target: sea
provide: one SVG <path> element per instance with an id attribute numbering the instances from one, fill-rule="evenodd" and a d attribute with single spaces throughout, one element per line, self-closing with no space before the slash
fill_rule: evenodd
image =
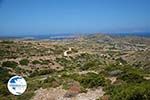
<path id="1" fill-rule="evenodd" d="M 141 32 L 139 33 L 68 33 L 52 34 L 47 34 L 31 35 L 13 35 L 7 36 L 9 35 L 5 36 L 5 35 L 0 36 L 0 40 L 14 39 L 27 40 L 57 40 L 70 39 L 74 39 L 81 36 L 85 36 L 97 34 L 104 34 L 109 35 L 114 37 L 119 36 L 119 37 L 130 36 L 146 37 L 150 38 L 150 32 Z"/>

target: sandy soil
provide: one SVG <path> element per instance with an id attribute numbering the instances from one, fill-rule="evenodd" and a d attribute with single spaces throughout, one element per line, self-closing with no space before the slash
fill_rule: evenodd
<path id="1" fill-rule="evenodd" d="M 34 100 L 94 100 L 104 95 L 104 91 L 103 91 L 102 87 L 97 88 L 97 89 L 90 90 L 89 89 L 87 93 L 80 93 L 76 95 L 73 97 L 65 97 L 65 95 L 67 92 L 67 90 L 65 90 L 60 87 L 56 88 L 44 89 L 40 89 L 35 92 L 36 95 L 31 99 Z"/>

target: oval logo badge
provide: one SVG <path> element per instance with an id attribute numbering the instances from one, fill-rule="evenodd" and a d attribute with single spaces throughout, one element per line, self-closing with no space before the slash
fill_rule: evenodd
<path id="1" fill-rule="evenodd" d="M 27 87 L 27 84 L 25 80 L 22 76 L 14 76 L 10 78 L 7 85 L 9 91 L 14 95 L 20 95 L 24 93 Z"/>

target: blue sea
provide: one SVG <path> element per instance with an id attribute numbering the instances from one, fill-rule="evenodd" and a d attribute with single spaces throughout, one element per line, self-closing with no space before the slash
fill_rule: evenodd
<path id="1" fill-rule="evenodd" d="M 56 40 L 69 39 L 73 39 L 80 36 L 85 36 L 90 34 L 91 35 L 91 33 L 77 34 L 73 33 L 75 34 L 71 33 L 64 33 L 60 34 L 47 34 L 33 35 L 18 35 L 4 36 L 0 36 L 0 39 L 17 39 L 32 40 L 41 40 L 45 39 L 52 40 Z M 127 36 L 131 36 L 146 37 L 150 37 L 150 32 L 143 32 L 141 33 L 98 33 L 101 34 L 106 34 L 111 36 L 115 36 L 113 37 L 117 36 L 121 36 L 122 37 Z M 93 36 L 95 34 L 93 33 L 92 33 Z"/>

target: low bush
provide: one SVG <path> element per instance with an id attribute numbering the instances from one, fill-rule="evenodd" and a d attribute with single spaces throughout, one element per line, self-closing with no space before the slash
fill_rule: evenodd
<path id="1" fill-rule="evenodd" d="M 86 74 L 81 76 L 81 79 L 79 81 L 82 86 L 86 88 L 91 88 L 100 86 L 104 86 L 105 85 L 105 81 L 104 77 L 101 76 L 97 74 L 93 73 L 88 73 Z"/>
<path id="2" fill-rule="evenodd" d="M 74 74 L 76 75 L 72 75 L 69 77 L 74 76 L 71 78 L 75 78 L 73 79 L 77 81 L 81 84 L 82 87 L 87 88 L 92 88 L 100 86 L 104 86 L 105 85 L 105 81 L 104 77 L 94 73 L 88 73 L 83 75 Z"/>
<path id="3" fill-rule="evenodd" d="M 48 65 L 50 62 L 50 60 L 41 60 L 41 64 L 44 65 Z"/>
<path id="4" fill-rule="evenodd" d="M 36 70 L 30 74 L 30 77 L 34 77 L 39 75 L 43 75 L 50 74 L 56 71 L 53 69 L 49 69 L 47 70 Z"/>
<path id="5" fill-rule="evenodd" d="M 0 83 L 0 97 L 9 95 L 9 92 L 7 88 L 7 85 L 1 82 Z"/>
<path id="6" fill-rule="evenodd" d="M 7 85 L 6 85 L 8 81 L 11 76 L 9 73 L 9 71 L 7 69 L 0 67 L 0 97 L 9 95 L 9 92 L 7 88 Z"/>
<path id="7" fill-rule="evenodd" d="M 2 63 L 2 67 L 9 67 L 13 68 L 17 67 L 18 63 L 14 61 L 6 61 Z"/>
<path id="8" fill-rule="evenodd" d="M 84 65 L 79 68 L 82 70 L 88 70 L 90 68 L 95 66 L 96 65 L 95 62 L 91 61 L 88 62 L 84 64 Z"/>
<path id="9" fill-rule="evenodd" d="M 6 50 L 0 50 L 0 56 L 2 57 L 10 55 L 10 51 Z"/>
<path id="10" fill-rule="evenodd" d="M 15 42 L 13 41 L 8 40 L 4 40 L 0 42 L 1 43 L 7 44 L 11 44 Z"/>
<path id="11" fill-rule="evenodd" d="M 53 87 L 53 88 L 57 87 L 61 85 L 61 82 L 59 78 L 57 77 L 51 76 L 53 77 L 49 77 L 45 80 L 44 81 L 42 87 L 45 88 Z"/>
<path id="12" fill-rule="evenodd" d="M 18 62 L 22 65 L 28 65 L 29 64 L 29 60 L 27 59 L 23 59 Z"/>
<path id="13" fill-rule="evenodd" d="M 16 100 L 30 100 L 34 95 L 35 94 L 34 91 L 30 91 L 26 92 L 20 96 L 18 96 L 17 95 Z"/>
<path id="14" fill-rule="evenodd" d="M 136 73 L 127 72 L 122 74 L 120 75 L 122 76 L 117 77 L 120 79 L 127 82 L 127 83 L 131 83 L 129 82 L 134 83 L 139 83 L 143 81 L 144 81 L 143 76 Z"/>
<path id="15" fill-rule="evenodd" d="M 146 81 L 141 83 L 124 84 L 116 86 L 113 86 L 108 89 L 110 91 L 106 93 L 110 94 L 110 100 L 150 100 L 150 82 Z"/>
<path id="16" fill-rule="evenodd" d="M 38 75 L 44 75 L 52 73 L 56 70 L 53 69 L 48 69 L 44 70 L 40 70 L 38 71 Z"/>
<path id="17" fill-rule="evenodd" d="M 120 70 L 124 71 L 118 76 L 118 79 L 120 79 L 128 83 L 139 83 L 143 81 L 144 81 L 143 75 L 144 77 L 144 71 L 140 69 L 136 68 L 133 67 L 128 65 L 128 66 L 121 67 L 123 68 Z"/>
<path id="18" fill-rule="evenodd" d="M 38 60 L 34 60 L 33 62 L 32 60 L 32 64 L 40 64 L 42 63 Z"/>
<path id="19" fill-rule="evenodd" d="M 0 81 L 4 83 L 8 83 L 7 82 L 11 75 L 10 75 L 8 70 L 6 68 L 0 67 Z"/>

